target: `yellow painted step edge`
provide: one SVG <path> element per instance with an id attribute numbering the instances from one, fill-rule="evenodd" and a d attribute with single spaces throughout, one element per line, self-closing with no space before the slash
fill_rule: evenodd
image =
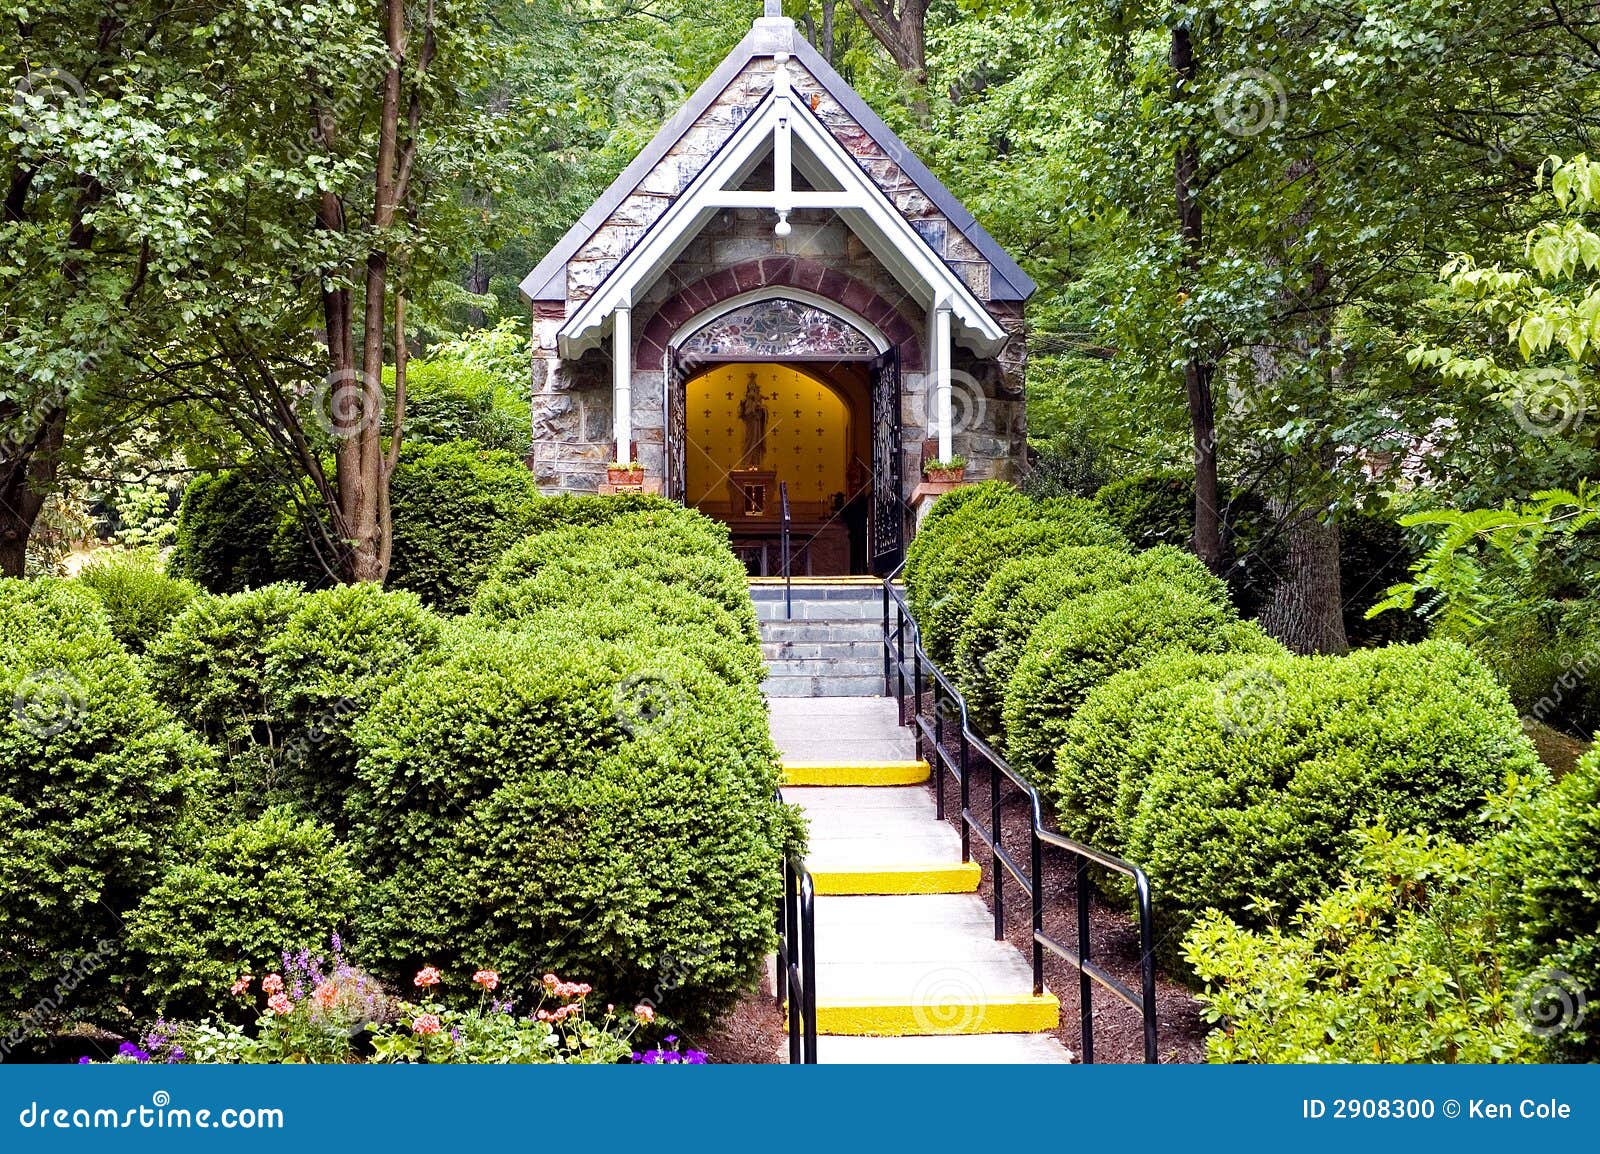
<path id="1" fill-rule="evenodd" d="M 818 1034 L 827 1036 L 934 1036 L 1045 1032 L 1057 1028 L 1060 1021 L 1059 999 L 1050 993 L 979 999 L 969 1002 L 921 1004 L 887 1002 L 879 1000 L 820 1000 L 816 1008 Z"/>
<path id="2" fill-rule="evenodd" d="M 812 874 L 814 892 L 819 895 L 913 895 L 962 893 L 975 892 L 981 879 L 981 867 L 973 861 L 855 870 L 813 869 Z"/>
<path id="3" fill-rule="evenodd" d="M 928 780 L 932 772 L 927 761 L 886 761 L 878 762 L 784 762 L 784 784 L 791 786 L 860 787 L 898 786 L 919 784 Z"/>

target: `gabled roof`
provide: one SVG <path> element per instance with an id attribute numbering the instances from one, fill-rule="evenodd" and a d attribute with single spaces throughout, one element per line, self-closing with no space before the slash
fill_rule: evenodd
<path id="1" fill-rule="evenodd" d="M 952 195 L 798 31 L 791 19 L 766 17 L 757 20 L 751 30 L 682 107 L 521 283 L 522 294 L 530 301 L 558 301 L 567 299 L 567 264 L 754 58 L 789 52 L 899 167 L 903 173 L 992 267 L 990 300 L 1023 301 L 1035 292 L 1035 283 L 978 223 L 971 213 Z"/>

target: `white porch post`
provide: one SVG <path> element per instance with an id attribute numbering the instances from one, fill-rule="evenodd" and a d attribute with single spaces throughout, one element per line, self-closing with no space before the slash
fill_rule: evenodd
<path id="1" fill-rule="evenodd" d="M 616 445 L 616 460 L 625 465 L 631 461 L 632 428 L 631 423 L 631 310 L 627 307 L 618 307 L 613 313 L 614 363 L 613 390 L 614 434 Z"/>
<path id="2" fill-rule="evenodd" d="M 939 457 L 940 461 L 948 461 L 954 456 L 953 441 L 952 380 L 952 315 L 949 305 L 941 302 L 935 307 L 934 340 L 935 385 L 934 392 Z"/>

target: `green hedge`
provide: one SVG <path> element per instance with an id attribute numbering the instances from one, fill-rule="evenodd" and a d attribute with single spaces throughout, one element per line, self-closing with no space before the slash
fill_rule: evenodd
<path id="1" fill-rule="evenodd" d="M 639 645 L 602 643 L 579 634 L 501 633 L 457 645 L 443 666 L 418 671 L 386 694 L 359 727 L 361 788 L 351 799 L 358 852 L 374 880 L 360 918 L 364 954 L 395 976 L 422 962 L 461 968 L 491 965 L 524 981 L 550 970 L 590 980 L 603 999 L 626 1005 L 647 996 L 672 1018 L 699 1022 L 727 1008 L 755 981 L 772 942 L 781 848 L 792 833 L 786 813 L 772 797 L 779 777 L 758 696 L 735 691 L 691 658 Z M 751 757 L 752 734 L 758 734 L 763 756 Z"/>
<path id="2" fill-rule="evenodd" d="M 1075 598 L 1040 621 L 1007 687 L 1003 709 L 1006 757 L 1029 779 L 1043 785 L 1073 712 L 1095 685 L 1168 649 L 1180 648 L 1205 653 L 1263 644 L 1262 635 L 1241 628 L 1231 608 L 1159 581 L 1143 580 Z"/>
<path id="3" fill-rule="evenodd" d="M 362 880 L 330 828 L 283 808 L 272 808 L 256 819 L 231 826 L 201 840 L 143 899 L 128 919 L 128 942 L 139 963 L 146 993 L 165 1014 L 203 1015 L 224 1002 L 229 985 L 244 973 L 259 976 L 282 969 L 280 952 L 325 947 L 331 935 L 348 927 Z"/>
<path id="4" fill-rule="evenodd" d="M 330 820 L 339 820 L 354 768 L 355 752 L 348 736 L 357 718 L 393 683 L 416 665 L 437 658 L 441 645 L 441 622 L 410 593 L 387 593 L 371 585 L 340 586 L 307 594 L 291 586 L 277 585 L 227 597 L 202 597 L 174 621 L 171 628 L 151 646 L 146 659 L 159 695 L 223 754 L 225 761 L 224 788 L 240 813 L 255 813 L 268 804 L 292 801 Z"/>
<path id="5" fill-rule="evenodd" d="M 540 497 L 532 474 L 519 457 L 467 442 L 407 448 L 391 480 L 393 547 L 388 587 L 415 592 L 424 604 L 443 612 L 462 612 L 498 558 L 531 529 Z"/>
<path id="6" fill-rule="evenodd" d="M 180 504 L 175 546 L 167 564 L 170 572 L 213 593 L 235 593 L 279 582 L 322 584 L 328 580 L 311 548 L 288 490 L 278 480 L 256 470 L 241 468 L 198 476 L 188 484 Z"/>
<path id="7" fill-rule="evenodd" d="M 117 980 L 122 954 L 123 916 L 157 880 L 170 842 L 204 802 L 212 770 L 210 753 L 155 700 L 137 663 L 113 637 L 104 614 L 90 592 L 65 582 L 0 580 L 0 779 L 0 942 L 0 1033 L 35 1033 L 76 1018 L 116 1026 L 130 1001 Z"/>
<path id="8" fill-rule="evenodd" d="M 933 660 L 943 665 L 951 662 L 968 615 L 996 568 L 1011 558 L 1041 552 L 1052 552 L 1071 546 L 1122 546 L 1122 536 L 1104 522 L 1093 503 L 1077 498 L 1060 498 L 1036 503 L 1016 493 L 1009 497 L 996 494 L 994 499 L 974 499 L 942 517 L 931 527 L 925 525 L 908 550 L 906 581 L 910 603 L 920 627 L 923 643 Z"/>
<path id="9" fill-rule="evenodd" d="M 1463 647 L 1445 641 L 1328 657 L 1282 659 L 1269 665 L 1266 679 L 1221 686 L 1218 695 L 1180 699 L 1141 739 L 1151 752 L 1148 764 L 1124 770 L 1146 782 L 1127 828 L 1127 855 L 1144 866 L 1161 896 L 1159 912 L 1167 923 L 1185 928 L 1211 907 L 1249 927 L 1264 924 L 1269 907 L 1288 912 L 1325 893 L 1353 859 L 1357 826 L 1379 820 L 1396 829 L 1421 828 L 1462 840 L 1480 832 L 1482 801 L 1511 774 L 1538 775 L 1540 765 L 1503 690 Z"/>
<path id="10" fill-rule="evenodd" d="M 1173 739 L 1166 719 L 1190 700 L 1210 701 L 1218 709 L 1229 708 L 1229 693 L 1253 694 L 1258 713 L 1270 715 L 1276 699 L 1275 669 L 1288 654 L 1279 646 L 1275 657 L 1266 644 L 1258 651 L 1201 654 L 1185 649 L 1163 651 L 1145 663 L 1114 675 L 1092 689 L 1065 726 L 1048 789 L 1061 831 L 1076 839 L 1120 855 L 1127 849 L 1127 829 L 1151 773 L 1163 763 L 1166 743 Z M 1252 716 L 1237 716 L 1236 721 L 1249 726 Z"/>
<path id="11" fill-rule="evenodd" d="M 1600 1004 L 1600 751 L 1592 751 L 1554 786 L 1540 788 L 1539 778 L 1526 783 L 1524 795 L 1500 811 L 1505 829 L 1487 844 L 1489 869 L 1500 880 L 1498 908 L 1506 929 L 1510 959 L 1525 976 L 1519 993 L 1525 1018 L 1549 1034 L 1554 1049 L 1568 1060 L 1600 1061 L 1600 1030 L 1593 1019 Z M 1586 1005 L 1588 1013 L 1579 1022 L 1577 1011 Z"/>
<path id="12" fill-rule="evenodd" d="M 201 592 L 193 582 L 169 576 L 153 550 L 98 552 L 79 574 L 78 581 L 92 593 L 104 609 L 112 632 L 131 652 L 142 653 L 152 639 L 164 632 L 170 624 Z"/>
<path id="13" fill-rule="evenodd" d="M 488 450 L 506 452 L 520 459 L 531 449 L 530 402 L 499 374 L 483 367 L 445 358 L 415 358 L 408 362 L 404 441 L 410 446 L 439 446 L 455 442 L 472 442 Z M 385 372 L 392 388 L 392 369 Z"/>

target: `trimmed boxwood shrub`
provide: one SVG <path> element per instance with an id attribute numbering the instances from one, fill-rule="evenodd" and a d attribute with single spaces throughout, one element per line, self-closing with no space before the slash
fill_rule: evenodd
<path id="1" fill-rule="evenodd" d="M 1008 482 L 994 480 L 961 486 L 938 497 L 923 519 L 917 535 L 939 532 L 939 523 L 946 517 L 972 505 L 995 509 L 1005 508 L 1030 499 Z M 908 562 L 908 574 L 912 568 Z"/>
<path id="2" fill-rule="evenodd" d="M 1120 530 L 1135 547 L 1148 548 L 1160 545 L 1186 546 L 1192 537 L 1194 524 L 1194 482 L 1192 473 L 1158 472 L 1120 478 L 1101 487 L 1094 498 L 1105 510 L 1108 520 Z"/>
<path id="3" fill-rule="evenodd" d="M 1269 639 L 1258 651 L 1200 654 L 1187 649 L 1165 650 L 1141 665 L 1116 674 L 1092 689 L 1065 726 L 1049 788 L 1060 829 L 1071 837 L 1116 854 L 1125 852 L 1128 827 L 1150 774 L 1162 761 L 1165 743 L 1173 737 L 1164 722 L 1173 711 L 1192 700 L 1211 701 L 1216 709 L 1234 709 L 1233 694 L 1256 714 L 1239 711 L 1234 720 L 1241 726 L 1270 719 L 1277 697 L 1275 666 L 1288 652 Z"/>
<path id="4" fill-rule="evenodd" d="M 137 663 L 112 636 L 103 612 L 89 591 L 66 582 L 0 580 L 0 815 L 0 1004 L 0 1033 L 37 1033 L 70 1018 L 116 1025 L 127 999 L 116 983 L 123 931 L 121 918 L 159 878 L 167 845 L 204 800 L 211 770 L 211 755 L 153 696 Z"/>
<path id="5" fill-rule="evenodd" d="M 725 548 L 730 538 L 726 526 L 664 497 L 636 492 L 607 496 L 588 494 L 565 494 L 544 498 L 533 505 L 526 532 L 536 535 L 571 526 L 597 527 L 607 525 L 620 518 L 637 514 L 654 514 L 697 534 L 714 536 Z"/>
<path id="6" fill-rule="evenodd" d="M 198 599 L 150 649 L 147 659 L 160 696 L 225 755 L 224 787 L 241 812 L 253 813 L 274 802 L 296 802 L 333 821 L 342 813 L 344 793 L 350 784 L 356 754 L 347 737 L 355 721 L 386 688 L 416 664 L 433 659 L 441 645 L 441 622 L 408 593 L 387 593 L 372 585 L 339 586 L 310 593 L 278 584 L 248 593 Z"/>
<path id="7" fill-rule="evenodd" d="M 281 969 L 280 952 L 325 947 L 331 935 L 348 927 L 361 885 L 360 876 L 330 828 L 282 806 L 205 838 L 144 897 L 128 920 L 128 940 L 144 975 L 145 992 L 165 1014 L 201 1015 L 218 1007 L 232 982 L 243 974 L 261 975 Z"/>
<path id="8" fill-rule="evenodd" d="M 1260 644 L 1260 634 L 1243 631 L 1231 608 L 1160 581 L 1144 580 L 1077 597 L 1045 617 L 1036 628 L 1007 687 L 1004 704 L 1005 753 L 1016 768 L 1031 780 L 1044 785 L 1072 714 L 1093 687 L 1118 672 L 1138 665 L 1164 650 L 1181 648 L 1196 652 L 1223 652 L 1243 644 Z"/>
<path id="9" fill-rule="evenodd" d="M 180 505 L 175 546 L 167 564 L 170 572 L 213 593 L 235 593 L 283 581 L 320 585 L 328 580 L 307 540 L 291 497 L 279 481 L 258 471 L 241 468 L 197 476 L 186 488 Z"/>
<path id="10" fill-rule="evenodd" d="M 415 592 L 425 604 L 442 612 L 461 612 L 500 555 L 528 532 L 533 519 L 533 506 L 541 501 L 532 473 L 519 457 L 470 443 L 455 442 L 407 449 L 390 482 L 394 540 L 388 587 Z"/>
<path id="11" fill-rule="evenodd" d="M 1250 707 L 1251 724 L 1241 727 L 1238 712 L 1204 696 L 1174 703 L 1143 741 L 1154 761 L 1127 832 L 1127 854 L 1145 867 L 1162 898 L 1158 915 L 1183 929 L 1212 907 L 1247 926 L 1263 926 L 1271 910 L 1290 911 L 1324 894 L 1354 858 L 1357 827 L 1379 821 L 1394 829 L 1422 828 L 1462 840 L 1482 832 L 1482 801 L 1510 775 L 1540 775 L 1537 758 L 1504 691 L 1465 649 L 1451 642 L 1433 642 L 1357 652 L 1343 657 L 1306 657 L 1276 661 L 1269 669 L 1278 682 L 1252 687 L 1249 695 L 1272 694 L 1271 708 Z"/>
<path id="12" fill-rule="evenodd" d="M 360 921 L 365 954 L 398 978 L 420 962 L 459 967 L 492 965 L 522 981 L 549 971 L 584 975 L 604 999 L 626 1005 L 647 995 L 675 1020 L 702 1021 L 729 1006 L 756 978 L 771 946 L 781 849 L 794 832 L 786 810 L 773 799 L 779 773 L 757 694 L 734 689 L 689 658 L 659 649 L 598 641 L 581 633 L 484 633 L 474 642 L 463 629 L 444 665 L 418 670 L 388 692 L 358 727 L 361 785 L 349 803 L 360 857 L 376 881 L 366 897 Z"/>
<path id="13" fill-rule="evenodd" d="M 971 608 L 997 567 L 1016 556 L 1055 551 L 1071 546 L 1120 546 L 1122 536 L 1104 522 L 1093 503 L 1077 498 L 1060 498 L 1038 503 L 1020 497 L 1013 501 L 993 506 L 983 501 L 970 502 L 942 519 L 931 537 L 926 529 L 911 543 L 916 567 L 908 566 L 906 578 L 912 609 L 920 626 L 923 644 L 934 661 L 944 665 L 953 660 L 959 637 Z"/>
<path id="14" fill-rule="evenodd" d="M 131 652 L 142 653 L 150 641 L 165 631 L 173 619 L 201 593 L 194 583 L 168 575 L 155 553 L 149 550 L 98 553 L 80 572 L 78 581 L 93 594 L 105 611 L 112 633 Z"/>
<path id="15" fill-rule="evenodd" d="M 1513 964 L 1524 976 L 1520 992 L 1523 1013 L 1532 1023 L 1549 1030 L 1556 1050 L 1569 1060 L 1600 1061 L 1600 1032 L 1593 1019 L 1600 1002 L 1600 751 L 1592 751 L 1556 784 L 1546 787 L 1538 777 L 1522 783 L 1499 813 L 1505 829 L 1486 844 L 1490 870 L 1500 881 L 1500 905 Z M 1577 1023 L 1577 1010 L 1587 1004 L 1589 1013 Z"/>

